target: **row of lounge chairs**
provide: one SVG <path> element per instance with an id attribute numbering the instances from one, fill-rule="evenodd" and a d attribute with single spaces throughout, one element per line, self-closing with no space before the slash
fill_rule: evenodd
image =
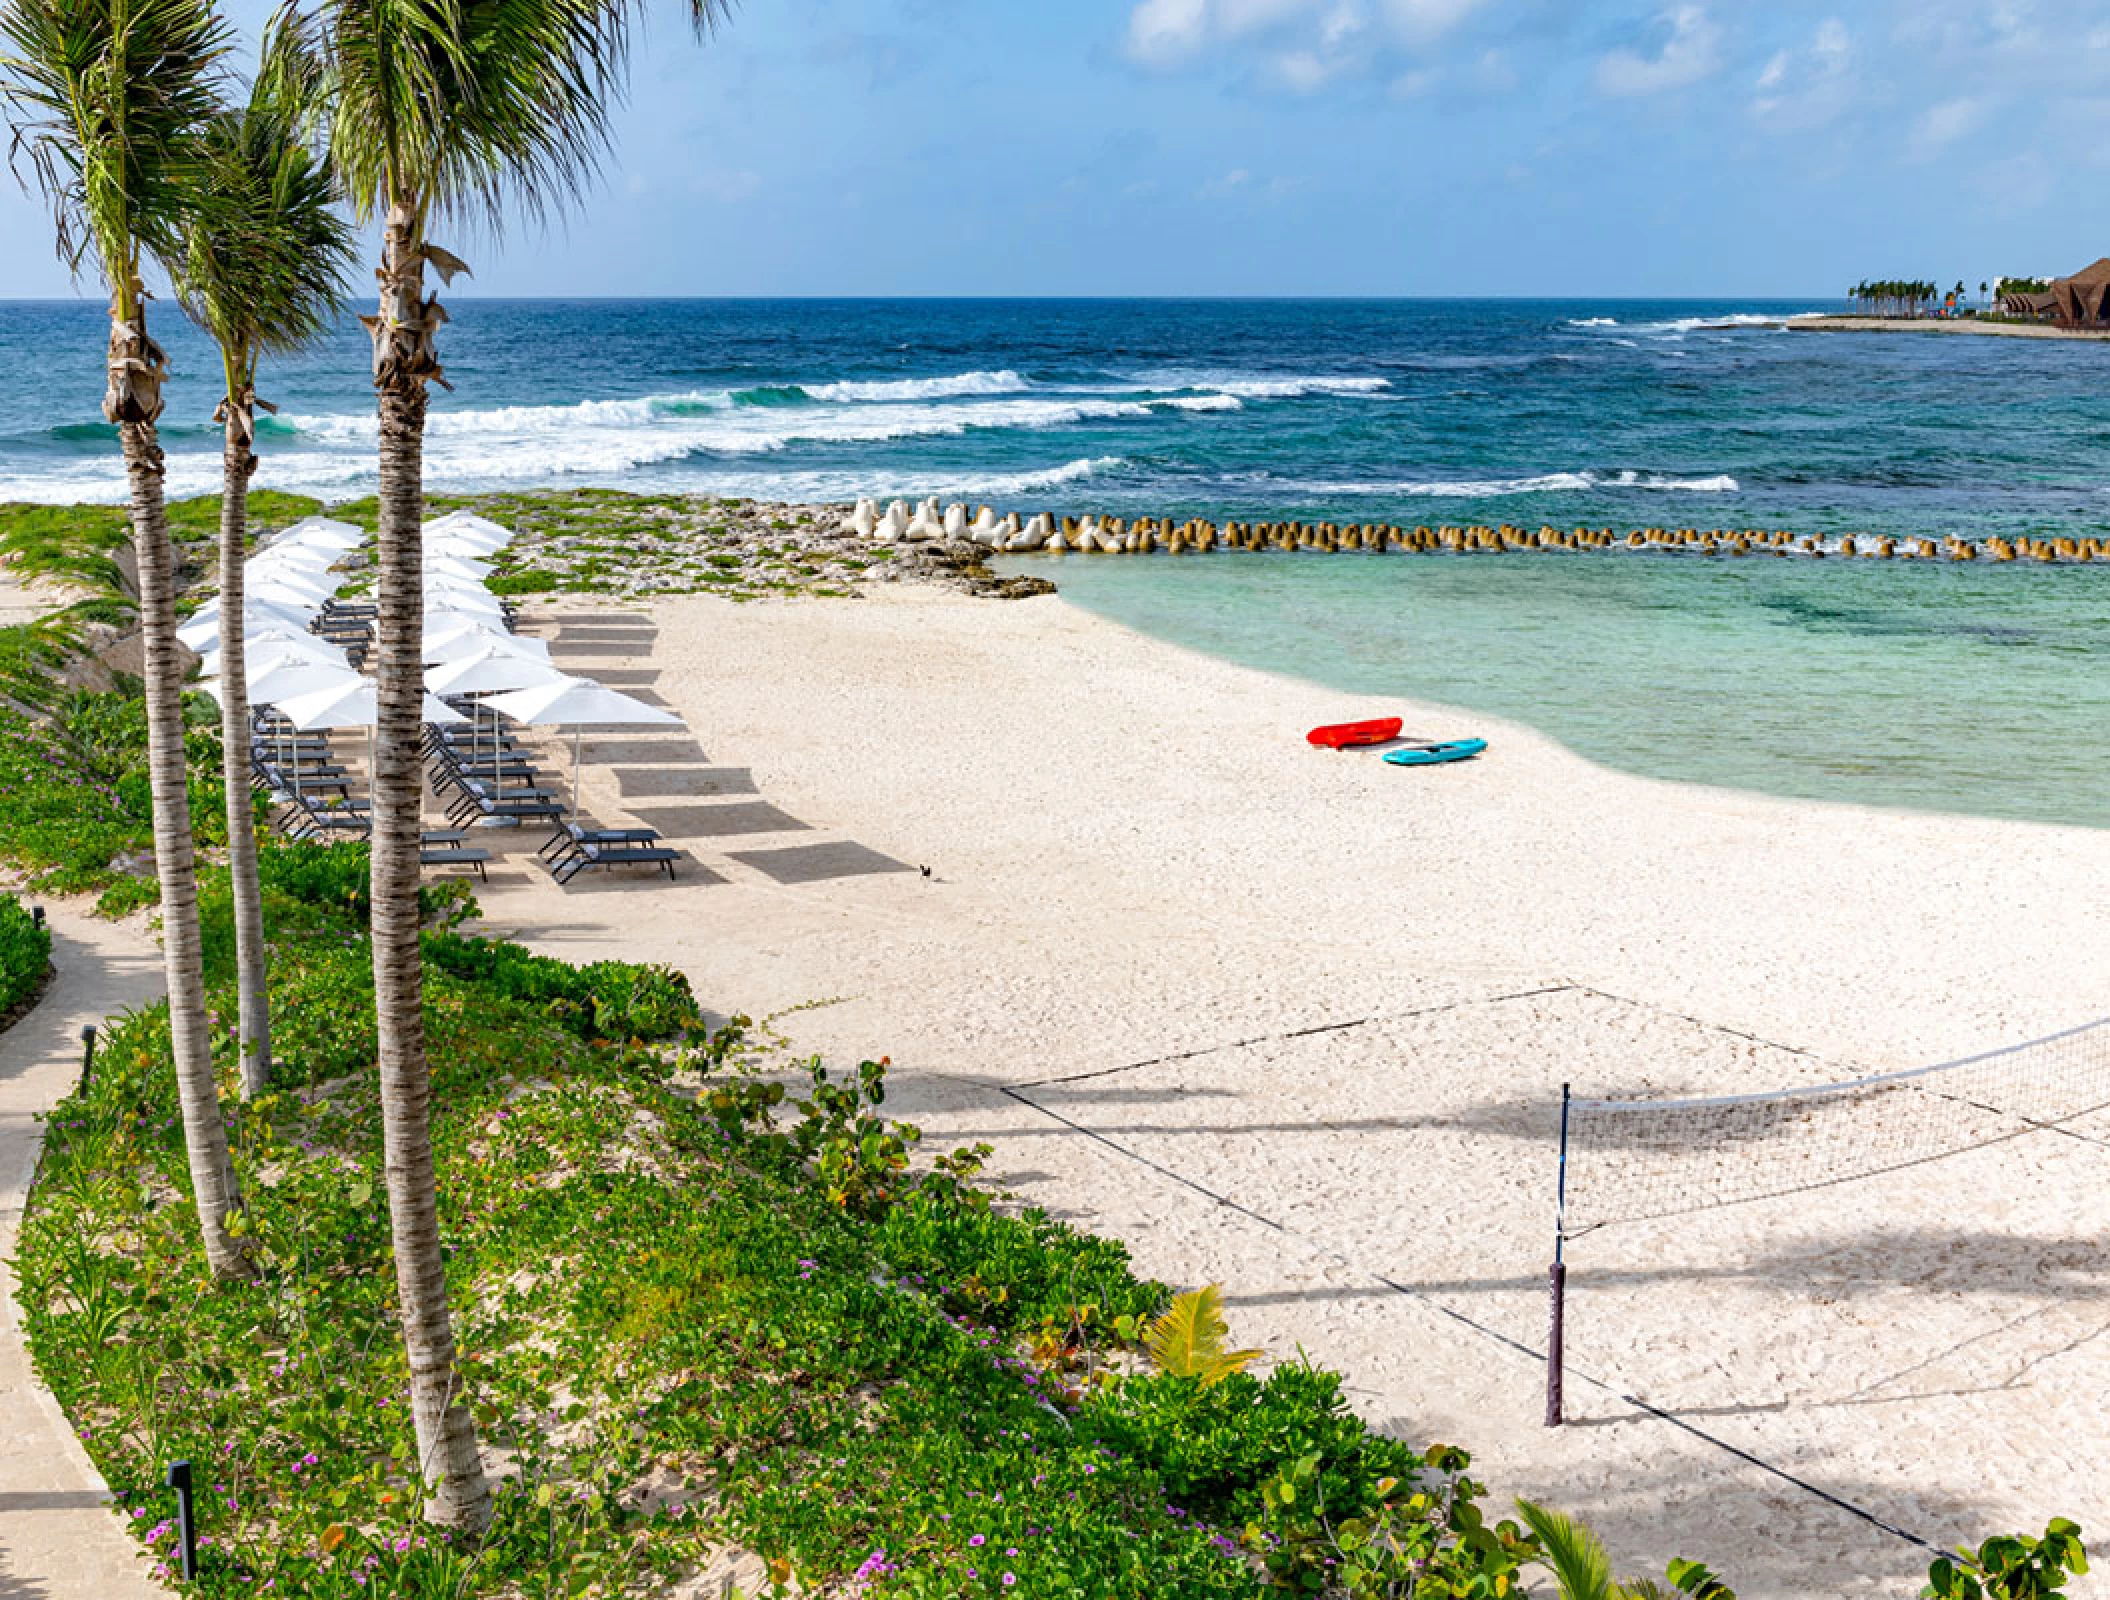
<path id="1" fill-rule="evenodd" d="M 680 854 L 651 828 L 603 829 L 580 824 L 508 731 L 501 729 L 427 726 L 428 777 L 450 826 L 422 833 L 421 862 L 430 867 L 467 866 L 487 881 L 491 851 L 472 842 L 466 826 L 491 819 L 550 824 L 554 830 L 535 855 L 558 884 L 567 884 L 584 871 L 617 866 L 654 866 L 672 880 Z M 349 771 L 327 733 L 298 733 L 268 708 L 253 713 L 255 736 L 252 763 L 257 784 L 281 800 L 277 824 L 289 838 L 314 840 L 369 837 L 371 830 L 371 801 L 352 793 Z"/>

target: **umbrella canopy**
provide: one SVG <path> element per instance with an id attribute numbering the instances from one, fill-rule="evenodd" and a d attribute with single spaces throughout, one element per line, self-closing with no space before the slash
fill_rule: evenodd
<path id="1" fill-rule="evenodd" d="M 314 635 L 271 628 L 249 632 L 244 639 L 245 669 L 251 680 L 266 665 L 295 661 L 311 664 L 343 667 L 347 664 L 343 650 Z M 202 653 L 200 671 L 207 676 L 219 676 L 220 650 L 213 648 Z"/>
<path id="2" fill-rule="evenodd" d="M 319 575 L 327 571 L 338 559 L 337 552 L 309 546 L 282 546 L 256 555 L 245 562 L 245 571 L 253 576 L 280 572 L 305 575 Z"/>
<path id="3" fill-rule="evenodd" d="M 323 602 L 334 593 L 336 585 L 328 580 L 313 580 L 288 572 L 266 574 L 250 581 L 248 591 L 256 600 L 290 609 L 319 610 Z"/>
<path id="4" fill-rule="evenodd" d="M 563 676 L 556 682 L 492 697 L 486 704 L 515 721 L 533 725 L 557 726 L 596 725 L 679 725 L 681 719 L 670 712 L 604 686 L 591 679 Z"/>
<path id="5" fill-rule="evenodd" d="M 444 537 L 459 539 L 471 538 L 493 541 L 500 546 L 512 542 L 514 532 L 490 519 L 471 512 L 455 511 L 425 522 L 422 529 L 428 539 Z"/>
<path id="6" fill-rule="evenodd" d="M 672 713 L 606 687 L 590 679 L 561 676 L 555 682 L 491 696 L 484 705 L 523 724 L 574 727 L 574 757 L 571 789 L 573 815 L 578 813 L 581 736 L 584 725 L 681 726 L 681 719 Z"/>
<path id="7" fill-rule="evenodd" d="M 274 705 L 334 688 L 346 688 L 366 680 L 345 665 L 284 659 L 261 665 L 249 664 L 246 674 L 249 698 L 255 705 Z M 221 679 L 215 677 L 201 680 L 194 687 L 218 700 L 221 696 Z"/>
<path id="8" fill-rule="evenodd" d="M 464 623 L 473 623 L 485 631 L 495 633 L 505 631 L 505 614 L 494 607 L 487 609 L 471 603 L 455 604 L 453 596 L 428 597 L 423 614 L 424 631 L 435 635 L 457 629 Z"/>
<path id="9" fill-rule="evenodd" d="M 460 579 L 478 585 L 484 584 L 493 569 L 491 563 L 474 557 L 449 553 L 443 553 L 436 555 L 428 555 L 423 569 L 428 579 L 438 576 Z"/>
<path id="10" fill-rule="evenodd" d="M 527 689 L 569 680 L 553 666 L 524 655 L 490 647 L 440 664 L 426 666 L 425 683 L 428 692 L 439 695 L 480 694 Z"/>
<path id="11" fill-rule="evenodd" d="M 277 626 L 290 631 L 305 632 L 312 613 L 312 608 L 302 609 L 266 598 L 256 598 L 245 605 L 243 617 L 245 635 L 267 626 Z M 177 633 L 178 640 L 191 649 L 199 650 L 219 636 L 219 606 L 216 600 L 203 607 Z"/>
<path id="12" fill-rule="evenodd" d="M 368 535 L 353 525 L 322 517 L 309 517 L 283 530 L 261 553 L 268 553 L 292 547 L 315 548 L 342 554 L 367 542 Z"/>
<path id="13" fill-rule="evenodd" d="M 451 661 L 478 654 L 487 649 L 546 663 L 550 658 L 549 643 L 538 638 L 505 633 L 500 624 L 484 619 L 454 615 L 438 619 L 428 612 L 428 628 L 423 653 L 428 664 Z"/>
<path id="14" fill-rule="evenodd" d="M 373 681 L 360 676 L 355 683 L 340 687 L 326 688 L 281 702 L 276 708 L 298 731 L 375 726 L 377 719 L 377 690 Z M 468 719 L 428 694 L 423 697 L 422 720 L 437 725 L 460 725 Z"/>

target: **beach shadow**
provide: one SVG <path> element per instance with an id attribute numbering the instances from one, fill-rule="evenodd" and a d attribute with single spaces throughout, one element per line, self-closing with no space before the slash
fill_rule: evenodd
<path id="1" fill-rule="evenodd" d="M 687 731 L 673 732 L 659 739 L 640 737 L 633 727 L 628 738 L 585 737 L 580 746 L 581 761 L 602 765 L 629 762 L 647 762 L 666 765 L 708 764 L 710 758 Z"/>
<path id="2" fill-rule="evenodd" d="M 759 791 L 749 767 L 701 767 L 681 766 L 669 772 L 649 767 L 621 767 L 613 770 L 623 799 L 642 798 L 648 799 L 708 796 L 757 795 Z"/>
<path id="3" fill-rule="evenodd" d="M 859 876 L 913 872 L 917 869 L 852 841 L 764 851 L 728 852 L 730 858 L 755 869 L 778 883 L 789 886 Z"/>
<path id="4" fill-rule="evenodd" d="M 736 801 L 730 803 L 676 807 L 628 806 L 631 815 L 668 838 L 714 838 L 746 835 L 811 831 L 810 826 L 765 801 Z"/>

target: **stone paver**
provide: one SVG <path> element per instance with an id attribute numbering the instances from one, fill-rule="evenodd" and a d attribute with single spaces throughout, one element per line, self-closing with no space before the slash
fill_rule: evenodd
<path id="1" fill-rule="evenodd" d="M 36 1378 L 29 1362 L 11 1262 L 42 1134 L 37 1117 L 64 1096 L 78 1079 L 81 1026 L 158 997 L 163 984 L 159 954 L 135 935 L 94 921 L 81 912 L 56 908 L 51 915 L 57 976 L 33 1011 L 0 1036 L 0 1600 L 149 1600 L 167 1593 L 148 1576 L 137 1547 L 109 1509 L 110 1494 L 49 1393 Z"/>

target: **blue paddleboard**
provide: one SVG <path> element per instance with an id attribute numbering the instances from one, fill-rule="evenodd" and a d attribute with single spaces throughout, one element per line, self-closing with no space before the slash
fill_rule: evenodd
<path id="1" fill-rule="evenodd" d="M 1382 758 L 1388 764 L 1407 766 L 1442 764 L 1473 758 L 1488 748 L 1485 739 L 1471 738 L 1404 747 L 1385 753 Z"/>

